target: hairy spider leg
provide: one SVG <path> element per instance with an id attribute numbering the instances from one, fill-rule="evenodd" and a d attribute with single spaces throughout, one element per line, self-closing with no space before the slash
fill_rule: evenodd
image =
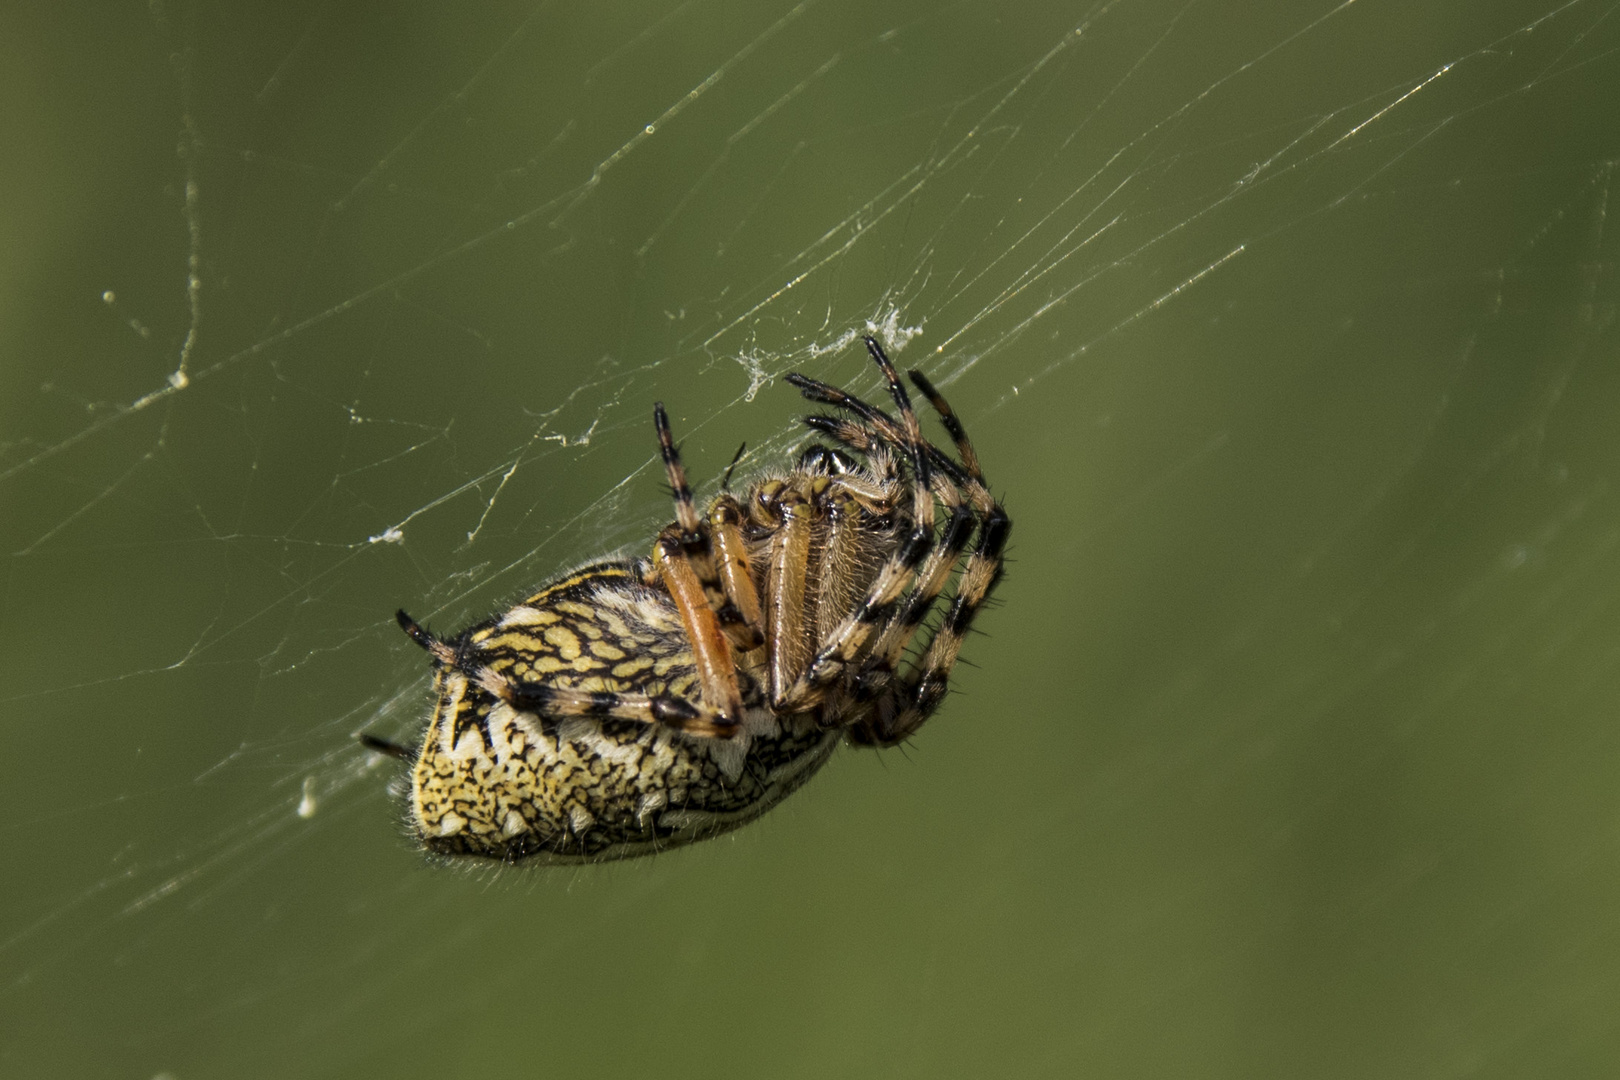
<path id="1" fill-rule="evenodd" d="M 741 529 L 744 515 L 741 505 L 728 493 L 723 493 L 714 501 L 709 512 L 709 526 L 714 549 L 713 558 L 717 564 L 727 603 L 717 612 L 721 624 L 731 643 L 745 653 L 759 647 L 766 641 L 759 596 L 753 580 L 750 562 Z"/>
<path id="2" fill-rule="evenodd" d="M 576 716 L 619 719 L 666 726 L 694 735 L 729 739 L 740 728 L 678 696 L 597 692 L 547 685 L 516 682 L 485 667 L 475 676 L 482 687 L 515 709 L 551 718 Z"/>
<path id="3" fill-rule="evenodd" d="M 696 510 L 662 402 L 654 404 L 654 420 L 660 448 L 676 506 L 677 522 L 661 532 L 654 545 L 652 565 L 675 604 L 693 651 L 704 703 L 722 725 L 740 725 L 743 712 L 741 692 L 728 636 L 722 627 L 720 611 L 729 606 L 737 622 L 742 620 L 736 605 L 728 603 L 720 579 L 714 570 L 709 534 Z"/>
<path id="4" fill-rule="evenodd" d="M 925 445 L 936 475 L 935 492 L 950 506 L 950 496 L 945 493 L 937 475 L 942 473 L 965 494 L 981 519 L 992 517 L 1001 507 L 986 485 L 974 450 L 953 410 L 927 379 L 915 370 L 907 372 L 935 407 L 964 460 L 959 464 L 925 441 Z M 813 414 L 802 419 L 806 426 L 866 455 L 882 452 L 887 444 L 898 442 L 901 438 L 900 427 L 881 410 L 872 409 L 860 419 Z"/>
<path id="5" fill-rule="evenodd" d="M 869 516 L 869 511 L 863 511 L 860 498 L 845 488 L 842 477 L 837 486 L 832 485 L 816 500 L 826 523 L 817 570 L 811 624 L 816 629 L 810 636 L 815 639 L 832 627 L 859 602 L 868 587 L 861 574 L 870 566 L 867 560 L 870 526 L 863 520 Z"/>
<path id="6" fill-rule="evenodd" d="M 694 547 L 704 544 L 707 538 L 702 526 L 679 454 L 673 440 L 666 411 L 661 401 L 654 404 L 654 422 L 662 459 L 673 496 L 681 542 Z"/>
<path id="7" fill-rule="evenodd" d="M 880 697 L 888 690 L 906 648 L 949 580 L 973 534 L 978 518 L 964 501 L 963 487 L 941 470 L 935 470 L 933 489 L 950 514 L 936 543 L 915 578 L 915 584 L 883 628 L 863 664 L 856 691 L 863 701 Z M 871 453 L 900 430 L 891 423 L 884 432 L 871 425 L 845 419 L 817 416 L 804 418 L 807 425 L 862 453 Z M 963 485 L 971 481 L 962 468 L 949 461 Z M 927 448 L 942 461 L 949 462 L 930 444 Z"/>
<path id="8" fill-rule="evenodd" d="M 389 756 L 408 762 L 414 760 L 416 753 L 410 747 L 361 731 L 357 736 L 359 742 L 368 749 Z"/>
<path id="9" fill-rule="evenodd" d="M 796 572 L 806 577 L 803 620 L 796 620 L 793 640 L 801 644 L 796 652 L 806 656 L 811 646 L 855 607 L 870 585 L 867 556 L 871 526 L 867 520 L 888 519 L 896 535 L 908 528 L 903 509 L 897 515 L 895 504 L 901 479 L 887 447 L 872 447 L 863 463 L 841 450 L 812 444 L 799 457 L 795 481 L 811 505 L 816 529 L 812 545 L 816 558 Z M 824 694 L 821 722 L 839 724 L 843 718 L 831 714 L 825 706 L 836 701 L 846 709 L 857 702 Z M 792 600 L 784 600 L 784 608 L 792 610 Z"/>
<path id="10" fill-rule="evenodd" d="M 885 461 L 889 458 L 889 446 L 905 446 L 904 430 L 884 412 L 873 408 L 871 417 L 860 420 L 823 414 L 814 414 L 803 417 L 802 422 L 808 427 L 868 456 L 868 471 L 881 474 L 882 470 L 873 460 Z M 935 492 L 943 499 L 942 484 L 953 483 L 961 490 L 968 491 L 973 482 L 964 468 L 925 439 L 922 445 L 930 463 L 930 479 Z"/>
<path id="11" fill-rule="evenodd" d="M 928 563 L 919 572 L 916 585 L 899 614 L 884 629 L 863 674 L 864 692 L 870 695 L 883 691 L 922 621 L 932 609 L 969 541 L 978 518 L 962 501 L 964 493 L 987 522 L 1000 512 L 985 484 L 979 462 L 965 429 L 944 397 L 920 371 L 910 370 L 907 375 L 931 404 L 954 443 L 966 474 L 960 491 L 954 484 L 935 487 L 951 516 Z"/>
<path id="12" fill-rule="evenodd" d="M 929 566 L 919 572 L 917 587 L 907 599 L 905 608 L 886 626 L 862 676 L 862 696 L 880 698 L 876 723 L 868 732 L 869 742 L 892 746 L 913 732 L 936 708 L 948 688 L 948 677 L 973 619 L 1002 575 L 1002 552 L 1011 525 L 1003 508 L 989 491 L 970 439 L 945 399 L 920 372 L 907 372 L 940 416 L 962 459 L 954 475 L 978 515 L 979 542 L 963 566 L 956 593 L 940 624 L 924 642 L 916 668 L 894 683 L 892 673 L 910 640 L 933 605 L 950 574 L 944 573 L 930 592 Z M 863 423 L 832 417 L 806 417 L 807 425 L 864 454 L 898 433 L 891 420 L 886 427 L 871 416 Z M 952 518 L 942 534 L 941 549 L 958 539 L 965 549 L 967 535 L 955 532 L 959 519 Z"/>
<path id="13" fill-rule="evenodd" d="M 458 651 L 452 646 L 442 641 L 418 623 L 402 609 L 396 611 L 396 621 L 411 640 L 441 663 L 448 666 L 456 666 L 459 661 Z"/>
<path id="14" fill-rule="evenodd" d="M 780 523 L 771 534 L 767 550 L 765 603 L 768 691 L 774 705 L 779 705 L 805 669 L 810 649 L 806 632 L 806 602 L 813 508 L 802 490 L 790 483 L 778 491 L 771 499 L 772 510 L 780 516 Z"/>
<path id="15" fill-rule="evenodd" d="M 698 514 L 678 450 L 673 441 L 666 412 L 660 402 L 655 404 L 654 417 L 661 455 L 675 503 L 677 536 L 685 554 L 703 586 L 708 606 L 713 609 L 730 643 L 743 651 L 759 647 L 763 638 L 758 615 L 757 594 L 750 585 L 747 595 L 741 591 L 741 584 L 733 567 L 740 550 L 740 531 L 723 539 L 727 551 L 716 552 L 713 514 L 707 525 Z M 746 447 L 744 443 L 726 470 L 723 487 Z M 749 606 L 750 593 L 755 601 Z"/>
<path id="16" fill-rule="evenodd" d="M 973 534 L 976 517 L 962 501 L 959 492 L 956 502 L 948 507 L 949 517 L 926 561 L 919 569 L 913 588 L 881 631 L 861 669 L 859 692 L 863 698 L 877 697 L 887 688 L 918 628 L 933 608 L 959 562 Z"/>
<path id="17" fill-rule="evenodd" d="M 874 337 L 866 336 L 864 342 L 871 357 L 883 373 L 904 425 L 906 437 L 905 445 L 913 460 L 915 478 L 918 485 L 927 489 L 930 482 L 928 459 L 924 450 L 926 443 L 922 436 L 920 423 L 914 411 L 908 394 L 889 358 Z"/>
<path id="18" fill-rule="evenodd" d="M 962 570 L 955 596 L 941 621 L 925 643 L 918 666 L 895 687 L 892 706 L 899 705 L 899 715 L 874 733 L 880 743 L 891 745 L 906 738 L 936 709 L 948 690 L 948 679 L 974 618 L 1004 574 L 1003 551 L 1012 524 L 1002 505 L 990 493 L 969 438 L 943 397 L 920 372 L 912 371 L 909 375 L 922 393 L 929 398 L 954 442 L 971 482 L 967 492 L 977 508 L 982 507 L 978 542 Z M 890 709 L 880 709 L 879 722 Z"/>
<path id="19" fill-rule="evenodd" d="M 910 399 L 893 366 L 877 341 L 869 336 L 865 340 L 869 354 L 882 372 L 901 416 L 904 435 L 903 447 L 911 462 L 913 503 L 908 524 L 909 533 L 878 573 L 865 599 L 827 636 L 809 665 L 776 704 L 783 709 L 802 709 L 819 700 L 825 688 L 838 680 L 860 653 L 876 628 L 890 617 L 898 599 L 933 546 L 935 506 L 928 455 Z M 859 416 L 883 416 L 878 410 L 841 390 L 802 376 L 792 375 L 788 379 L 808 399 L 845 408 Z"/>
<path id="20" fill-rule="evenodd" d="M 399 608 L 396 612 L 396 621 L 411 640 L 430 654 L 441 667 L 462 672 L 466 675 L 475 678 L 479 675 L 479 667 L 469 663 L 463 648 L 444 641 L 419 624 L 403 610 Z M 458 718 L 451 733 L 452 744 L 458 742 L 464 727 L 463 722 Z"/>
<path id="21" fill-rule="evenodd" d="M 722 491 L 728 492 L 730 480 L 734 470 L 743 457 L 747 447 L 746 442 L 740 444 L 733 458 L 723 474 L 720 486 Z"/>
<path id="22" fill-rule="evenodd" d="M 908 377 L 920 392 L 927 398 L 939 417 L 942 424 L 952 439 L 962 465 L 975 480 L 983 484 L 983 477 L 976 453 L 960 421 L 946 400 L 923 373 L 916 369 L 907 369 Z"/>
<path id="23" fill-rule="evenodd" d="M 999 509 L 981 525 L 980 538 L 962 573 L 956 593 L 944 616 L 925 644 L 923 657 L 913 673 L 900 679 L 892 692 L 893 702 L 899 705 L 899 715 L 888 725 L 873 732 L 878 745 L 893 745 L 905 739 L 935 711 L 947 692 L 949 675 L 958 657 L 962 643 L 976 615 L 1002 577 L 1004 567 L 1003 550 L 1011 526 L 1008 517 Z"/>

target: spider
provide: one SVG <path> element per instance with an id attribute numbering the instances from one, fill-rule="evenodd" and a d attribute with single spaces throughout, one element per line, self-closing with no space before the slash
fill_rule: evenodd
<path id="1" fill-rule="evenodd" d="M 602 562 L 576 570 L 494 617 L 451 637 L 438 637 L 400 610 L 398 624 L 432 659 L 436 700 L 421 746 L 413 750 L 362 734 L 365 745 L 413 762 L 408 814 L 414 833 L 430 854 L 568 863 L 631 857 L 715 836 L 756 818 L 811 778 L 841 739 L 866 747 L 892 747 L 912 735 L 939 707 L 966 631 L 999 580 L 1010 519 L 987 487 L 969 437 L 941 394 L 916 370 L 909 377 L 937 412 L 957 451 L 954 459 L 924 439 L 908 394 L 880 343 L 867 336 L 865 346 L 884 376 L 897 416 L 803 374 L 786 377 L 807 399 L 839 411 L 803 420 L 834 445 L 811 444 L 786 474 L 757 478 L 740 497 L 723 488 L 699 515 L 661 402 L 653 418 L 677 519 L 657 534 L 650 557 Z M 910 649 L 931 610 L 944 610 Z M 940 599 L 954 573 L 958 584 L 948 602 Z"/>

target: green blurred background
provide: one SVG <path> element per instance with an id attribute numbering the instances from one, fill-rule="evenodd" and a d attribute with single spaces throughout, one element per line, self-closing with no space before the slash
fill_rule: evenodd
<path id="1" fill-rule="evenodd" d="M 1599 1077 L 1620 1064 L 1620 261 L 1612 208 L 1620 146 L 1620 18 L 1613 3 L 805 3 L 666 1 L 618 4 L 10 4 L 0 11 L 0 731 L 0 1072 L 13 1077 L 630 1076 Z M 741 834 L 655 859 L 580 870 L 448 868 L 425 864 L 401 833 L 395 768 L 360 751 L 357 730 L 411 739 L 427 708 L 424 660 L 391 623 L 395 606 L 454 630 L 574 562 L 647 539 L 669 510 L 651 461 L 650 403 L 668 401 L 693 473 L 710 484 L 742 440 L 766 469 L 796 444 L 788 370 L 874 387 L 858 348 L 827 347 L 883 322 L 923 330 L 898 357 L 944 381 L 1015 519 L 1012 571 L 958 670 L 958 693 L 903 753 L 842 751 L 811 786 Z"/>

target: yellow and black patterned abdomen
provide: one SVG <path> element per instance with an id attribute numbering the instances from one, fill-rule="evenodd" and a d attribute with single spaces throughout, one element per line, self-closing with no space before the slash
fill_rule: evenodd
<path id="1" fill-rule="evenodd" d="M 826 761 L 841 733 L 818 726 L 812 714 L 779 716 L 766 709 L 758 680 L 741 670 L 745 709 L 742 734 L 730 739 L 699 738 L 659 724 L 591 716 L 543 717 L 505 701 L 467 673 L 484 667 L 517 685 L 550 687 L 596 694 L 698 697 L 698 671 L 678 611 L 668 594 L 643 583 L 644 566 L 624 561 L 580 570 L 446 644 L 461 662 L 435 662 L 435 708 L 414 767 L 410 815 L 422 843 L 433 853 L 553 862 L 614 859 L 684 844 L 737 827 L 759 816 L 807 780 Z"/>

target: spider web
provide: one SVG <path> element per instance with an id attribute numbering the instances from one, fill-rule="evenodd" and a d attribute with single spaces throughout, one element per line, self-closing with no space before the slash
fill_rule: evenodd
<path id="1" fill-rule="evenodd" d="M 1619 152 L 1620 16 L 1600 0 L 1457 6 L 1379 3 L 773 4 L 690 1 L 620 5 L 494 4 L 472 10 L 185 7 L 13 18 L 14 131 L 1 424 L 9 884 L 0 895 L 6 1072 L 13 1075 L 325 1075 L 501 1072 L 796 1074 L 1420 1075 L 1600 1072 L 1616 1051 L 1614 937 L 1617 604 L 1616 235 L 1607 218 Z M 963 690 L 907 756 L 842 754 L 803 794 L 734 839 L 647 861 L 575 872 L 426 868 L 399 831 L 396 769 L 357 748 L 357 731 L 411 740 L 426 709 L 425 663 L 392 623 L 396 605 L 443 631 L 481 617 L 574 563 L 644 545 L 668 512 L 649 417 L 663 399 L 706 491 L 744 441 L 740 475 L 777 466 L 802 442 L 791 370 L 877 393 L 858 338 L 872 333 L 951 396 L 1015 517 L 1015 567 L 956 681 Z"/>

